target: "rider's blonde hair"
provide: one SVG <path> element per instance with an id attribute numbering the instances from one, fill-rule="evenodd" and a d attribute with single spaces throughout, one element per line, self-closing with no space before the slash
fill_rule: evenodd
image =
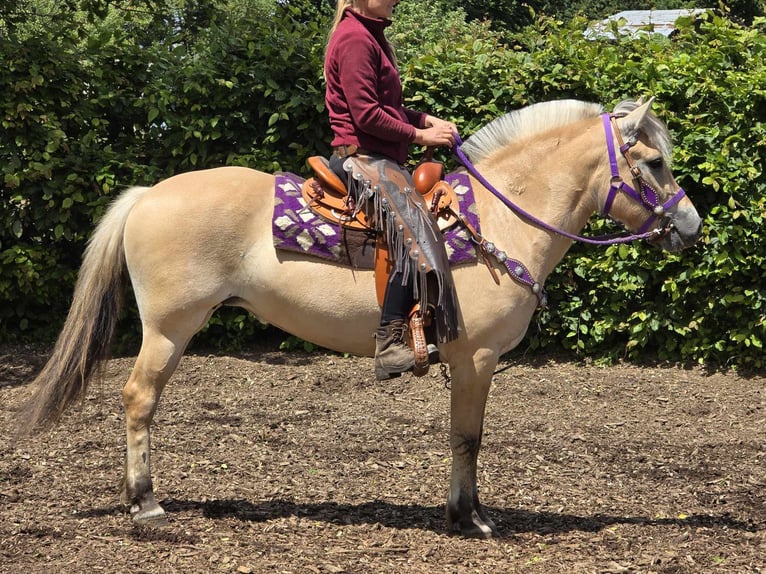
<path id="1" fill-rule="evenodd" d="M 336 7 L 336 11 L 329 31 L 328 38 L 328 43 L 336 29 L 343 16 L 344 11 L 348 6 L 355 10 L 358 8 L 359 1 L 355 0 L 337 0 Z"/>

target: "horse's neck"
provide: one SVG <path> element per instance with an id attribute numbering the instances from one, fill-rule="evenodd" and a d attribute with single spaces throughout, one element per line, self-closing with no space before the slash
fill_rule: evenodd
<path id="1" fill-rule="evenodd" d="M 573 233 L 579 233 L 597 208 L 596 196 L 588 191 L 593 188 L 594 172 L 599 167 L 599 160 L 593 149 L 596 144 L 583 148 L 582 138 L 547 138 L 532 139 L 523 145 L 516 145 L 494 154 L 477 166 L 477 170 L 503 195 L 526 212 L 558 229 Z M 512 257 L 519 259 L 544 279 L 561 259 L 571 244 L 571 240 L 547 231 L 520 218 L 488 191 L 481 187 L 477 194 L 483 234 L 489 240 L 495 242 Z"/>

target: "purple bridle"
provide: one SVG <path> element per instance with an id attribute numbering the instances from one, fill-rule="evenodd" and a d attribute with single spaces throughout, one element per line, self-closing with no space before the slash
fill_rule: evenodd
<path id="1" fill-rule="evenodd" d="M 650 216 L 637 233 L 625 236 L 593 238 L 577 235 L 555 227 L 537 218 L 509 200 L 481 175 L 462 150 L 462 139 L 456 133 L 453 151 L 466 169 L 488 190 L 513 212 L 537 226 L 572 240 L 599 245 L 608 245 L 624 243 L 645 239 L 656 239 L 665 235 L 670 227 L 662 226 L 649 230 L 653 222 L 664 215 L 666 211 L 678 203 L 686 193 L 682 188 L 664 204 L 660 204 L 655 190 L 642 179 L 640 169 L 633 164 L 629 155 L 629 150 L 636 142 L 622 143 L 622 138 L 616 123 L 616 115 L 605 113 L 601 115 L 604 126 L 612 176 L 610 188 L 602 214 L 608 215 L 617 193 L 621 191 L 640 203 L 650 212 Z M 637 191 L 622 180 L 618 170 L 613 133 L 617 135 L 620 152 L 626 160 L 633 176 L 634 183 L 641 191 Z M 615 125 L 614 133 L 611 128 L 613 121 Z"/>
<path id="2" fill-rule="evenodd" d="M 640 169 L 632 163 L 629 153 L 630 148 L 636 144 L 635 140 L 623 143 L 621 134 L 616 123 L 617 115 L 605 113 L 601 115 L 605 132 L 612 176 L 610 188 L 602 213 L 608 215 L 617 194 L 621 190 L 630 197 L 644 206 L 650 213 L 649 219 L 638 229 L 638 235 L 647 232 L 655 220 L 662 217 L 685 196 L 685 192 L 681 187 L 665 204 L 660 204 L 657 193 L 642 177 Z M 616 134 L 620 151 L 629 166 L 633 179 L 634 184 L 639 191 L 627 184 L 619 174 L 615 149 L 612 133 Z M 614 132 L 612 132 L 612 125 L 614 125 Z"/>

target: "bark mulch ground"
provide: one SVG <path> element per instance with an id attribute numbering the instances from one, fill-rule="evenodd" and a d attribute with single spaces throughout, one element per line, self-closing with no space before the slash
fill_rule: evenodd
<path id="1" fill-rule="evenodd" d="M 766 573 L 766 397 L 763 377 L 674 366 L 598 366 L 551 358 L 512 362 L 496 374 L 487 409 L 479 479 L 480 494 L 502 535 L 497 540 L 466 540 L 445 531 L 444 506 L 450 473 L 448 388 L 437 368 L 424 378 L 405 377 L 384 383 L 374 382 L 371 360 L 324 354 L 261 352 L 234 356 L 186 355 L 162 398 L 153 434 L 153 469 L 156 492 L 169 516 L 169 527 L 157 530 L 134 527 L 118 499 L 125 443 L 119 391 L 132 367 L 132 358 L 110 360 L 103 385 L 94 385 L 80 409 L 73 409 L 53 431 L 14 445 L 8 441 L 16 412 L 45 356 L 39 350 L 0 348 L 0 534 L 0 572 L 41 573 L 129 572 L 474 573 Z"/>

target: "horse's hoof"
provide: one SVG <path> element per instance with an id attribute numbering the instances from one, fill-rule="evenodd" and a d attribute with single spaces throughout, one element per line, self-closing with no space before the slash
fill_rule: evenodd
<path id="1" fill-rule="evenodd" d="M 460 535 L 467 538 L 490 539 L 499 535 L 495 528 L 485 523 L 480 524 L 472 524 L 465 528 L 460 528 Z"/>
<path id="2" fill-rule="evenodd" d="M 169 526 L 165 511 L 161 507 L 157 506 L 156 507 L 144 510 L 139 509 L 135 511 L 131 509 L 132 520 L 135 525 L 152 528 L 161 528 Z"/>
<path id="3" fill-rule="evenodd" d="M 452 521 L 448 519 L 448 525 L 450 530 L 466 538 L 471 538 L 488 539 L 500 536 L 493 521 L 486 517 L 482 517 L 478 512 L 473 510 L 469 518 Z"/>

